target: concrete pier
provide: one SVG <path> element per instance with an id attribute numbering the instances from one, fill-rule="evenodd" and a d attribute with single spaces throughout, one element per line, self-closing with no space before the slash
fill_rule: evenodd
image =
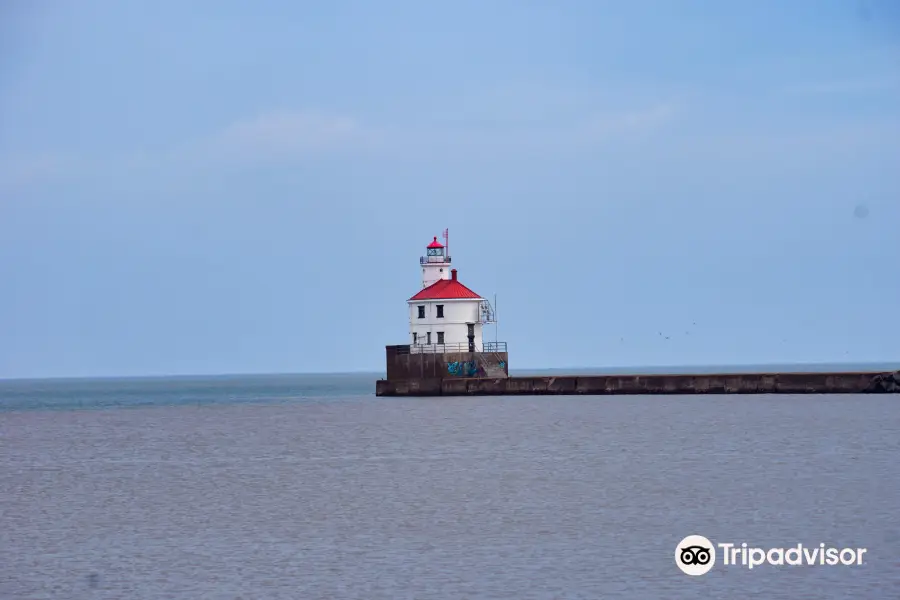
<path id="1" fill-rule="evenodd" d="M 576 375 L 525 377 L 429 377 L 380 380 L 376 382 L 376 396 L 437 396 L 532 395 L 623 395 L 646 394 L 846 394 L 869 393 L 900 393 L 900 371 L 894 372 L 874 372 L 740 373 L 730 374 Z"/>

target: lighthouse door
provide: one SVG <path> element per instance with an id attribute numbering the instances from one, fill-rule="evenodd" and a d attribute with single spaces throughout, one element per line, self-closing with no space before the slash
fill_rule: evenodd
<path id="1" fill-rule="evenodd" d="M 474 341 L 475 337 L 474 330 L 474 324 L 469 323 L 471 324 L 467 324 L 468 348 L 469 352 L 475 352 L 475 345 Z"/>

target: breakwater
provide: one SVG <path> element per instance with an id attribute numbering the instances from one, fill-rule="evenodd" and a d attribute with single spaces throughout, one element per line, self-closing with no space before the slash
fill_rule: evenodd
<path id="1" fill-rule="evenodd" d="M 846 394 L 869 393 L 900 393 L 900 371 L 894 372 L 841 372 L 701 374 L 581 375 L 486 377 L 427 377 L 378 380 L 376 384 L 376 396 L 458 396 L 511 395 L 623 395 L 646 394 Z"/>

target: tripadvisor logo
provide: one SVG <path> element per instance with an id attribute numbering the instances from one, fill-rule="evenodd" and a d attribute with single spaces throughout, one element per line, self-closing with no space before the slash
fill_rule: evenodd
<path id="1" fill-rule="evenodd" d="M 703 575 L 710 571 L 716 563 L 718 554 L 723 566 L 741 566 L 750 569 L 767 564 L 774 566 L 855 566 L 862 565 L 866 548 L 845 548 L 827 547 L 823 542 L 814 547 L 797 544 L 787 547 L 767 548 L 749 547 L 747 543 L 725 543 L 713 544 L 708 538 L 697 535 L 689 535 L 676 545 L 675 562 L 679 569 L 687 575 L 696 576 Z"/>
<path id="2" fill-rule="evenodd" d="M 676 546 L 675 559 L 676 564 L 686 575 L 697 576 L 705 574 L 715 565 L 716 557 L 714 545 L 707 538 L 697 535 L 689 535 Z"/>

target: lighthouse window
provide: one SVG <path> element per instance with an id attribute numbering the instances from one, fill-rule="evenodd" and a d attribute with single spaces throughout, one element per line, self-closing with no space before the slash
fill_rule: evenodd
<path id="1" fill-rule="evenodd" d="M 444 344 L 444 332 L 437 332 L 437 344 Z"/>
<path id="2" fill-rule="evenodd" d="M 437 317 L 438 318 L 443 318 L 444 316 L 444 305 L 436 305 Z"/>
<path id="3" fill-rule="evenodd" d="M 425 318 L 425 306 L 418 306 L 418 318 L 423 319 Z"/>

